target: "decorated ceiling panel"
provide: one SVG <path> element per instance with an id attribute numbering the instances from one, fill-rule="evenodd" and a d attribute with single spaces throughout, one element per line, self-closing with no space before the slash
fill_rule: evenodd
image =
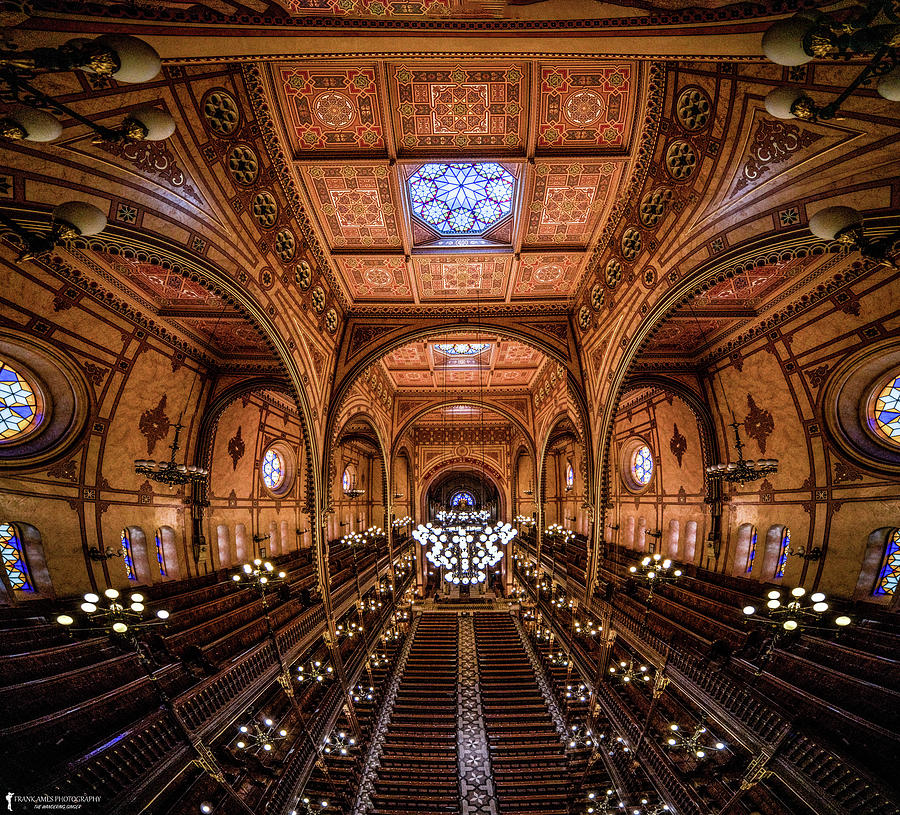
<path id="1" fill-rule="evenodd" d="M 644 68 L 634 60 L 541 63 L 535 59 L 374 59 L 350 65 L 346 60 L 287 61 L 266 66 L 272 107 L 280 110 L 285 151 L 296 160 L 292 168 L 305 194 L 311 219 L 331 257 L 353 308 L 407 302 L 425 313 L 443 303 L 484 300 L 538 310 L 547 303 L 563 308 L 576 291 L 586 266 L 581 254 L 592 247 L 628 174 L 634 148 Z"/>
<path id="2" fill-rule="evenodd" d="M 152 301 L 157 308 L 173 307 L 194 308 L 202 307 L 221 311 L 225 306 L 222 300 L 200 284 L 175 272 L 158 265 L 119 257 L 103 256 L 108 262 L 111 270 L 126 281 L 134 285 Z"/>
<path id="3" fill-rule="evenodd" d="M 430 255 L 413 257 L 413 262 L 421 299 L 435 301 L 463 298 L 489 300 L 504 299 L 512 258 L 508 255 Z"/>
<path id="4" fill-rule="evenodd" d="M 537 253 L 535 254 L 523 254 L 517 266 L 512 294 L 512 298 L 525 297 L 539 298 L 548 297 L 567 296 L 572 294 L 577 281 L 581 265 L 584 259 L 582 255 L 575 253 Z"/>
<path id="5" fill-rule="evenodd" d="M 412 299 L 412 291 L 406 262 L 404 256 L 356 256 L 352 257 L 338 257 L 337 262 L 353 298 L 357 300 L 391 300 Z"/>
<path id="6" fill-rule="evenodd" d="M 428 388 L 460 387 L 465 388 L 505 388 L 528 387 L 546 358 L 539 350 L 523 343 L 492 335 L 441 337 L 409 343 L 387 354 L 383 360 L 386 369 L 397 387 Z"/>
<path id="7" fill-rule="evenodd" d="M 413 153 L 418 151 L 501 150 L 514 154 L 524 149 L 528 108 L 527 65 L 513 63 L 489 65 L 403 63 L 388 66 L 396 144 L 400 153 Z"/>
<path id="8" fill-rule="evenodd" d="M 294 154 L 358 151 L 384 153 L 386 144 L 385 132 L 381 121 L 378 72 L 375 66 L 320 68 L 307 63 L 278 65 L 275 80 Z"/>
<path id="9" fill-rule="evenodd" d="M 603 148 L 613 151 L 626 149 L 631 138 L 637 92 L 636 86 L 638 75 L 636 63 L 617 62 L 583 65 L 541 65 L 539 71 L 539 123 L 537 131 L 537 149 L 567 149 L 574 150 Z"/>
<path id="10" fill-rule="evenodd" d="M 397 209 L 390 183 L 388 166 L 384 165 L 344 164 L 302 166 L 301 172 L 327 240 L 332 249 L 365 249 L 400 246 L 402 242 L 398 226 Z"/>
<path id="11" fill-rule="evenodd" d="M 549 245 L 585 247 L 590 243 L 604 214 L 608 212 L 625 169 L 625 162 L 609 160 L 587 161 L 539 161 L 535 167 L 535 176 L 525 215 L 525 244 L 535 246 Z"/>

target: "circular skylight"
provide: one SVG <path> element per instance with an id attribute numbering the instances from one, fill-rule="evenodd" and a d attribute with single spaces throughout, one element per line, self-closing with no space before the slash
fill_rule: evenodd
<path id="1" fill-rule="evenodd" d="M 515 180 L 511 173 L 496 162 L 479 163 L 435 163 L 423 165 L 408 179 L 407 184 L 412 211 L 417 217 L 443 235 L 450 236 L 480 235 L 506 217 L 511 211 Z"/>

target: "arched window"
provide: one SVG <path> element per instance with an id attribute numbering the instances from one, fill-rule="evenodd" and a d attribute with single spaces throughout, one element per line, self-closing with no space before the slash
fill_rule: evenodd
<path id="1" fill-rule="evenodd" d="M 167 577 L 167 572 L 166 563 L 161 530 L 157 529 L 155 533 L 155 545 L 156 555 L 159 567 L 159 572 L 162 577 Z"/>
<path id="2" fill-rule="evenodd" d="M 565 474 L 565 487 L 568 492 L 574 488 L 575 472 L 571 462 L 567 460 Z"/>
<path id="3" fill-rule="evenodd" d="M 123 529 L 121 535 L 121 542 L 123 553 L 123 559 L 127 577 L 130 580 L 137 580 L 137 575 L 130 533 L 128 529 Z"/>
<path id="4" fill-rule="evenodd" d="M 460 490 L 453 494 L 450 500 L 450 507 L 463 509 L 475 507 L 476 503 L 475 499 L 472 493 L 464 490 Z"/>
<path id="5" fill-rule="evenodd" d="M 778 559 L 773 577 L 777 579 L 783 578 L 787 561 L 790 542 L 790 529 L 784 526 L 779 547 Z"/>
<path id="6" fill-rule="evenodd" d="M 745 573 L 751 573 L 753 569 L 757 546 L 757 532 L 754 526 L 751 531 L 746 563 Z"/>
<path id="7" fill-rule="evenodd" d="M 873 592 L 873 596 L 894 596 L 900 582 L 900 529 L 894 529 L 887 539 L 881 568 Z"/>
<path id="8" fill-rule="evenodd" d="M 25 558 L 24 550 L 14 525 L 7 523 L 0 523 L 0 553 L 9 583 L 14 590 L 31 592 L 35 590 Z"/>
<path id="9" fill-rule="evenodd" d="M 349 464 L 344 469 L 342 477 L 342 489 L 347 493 L 355 487 L 355 473 L 353 469 Z"/>

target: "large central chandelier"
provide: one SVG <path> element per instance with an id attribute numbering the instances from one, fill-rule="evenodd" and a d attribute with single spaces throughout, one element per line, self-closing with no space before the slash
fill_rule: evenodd
<path id="1" fill-rule="evenodd" d="M 508 544 L 518 532 L 508 523 L 488 525 L 489 513 L 485 511 L 469 512 L 440 512 L 437 518 L 441 525 L 437 526 L 430 523 L 418 526 L 412 533 L 413 538 L 429 549 L 425 556 L 434 565 L 445 569 L 444 579 L 455 585 L 472 585 L 486 581 L 487 569 L 496 565 L 504 557 L 500 546 Z"/>

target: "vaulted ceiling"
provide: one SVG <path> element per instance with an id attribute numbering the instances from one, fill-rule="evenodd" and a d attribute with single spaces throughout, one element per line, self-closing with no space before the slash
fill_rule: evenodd
<path id="1" fill-rule="evenodd" d="M 465 58 L 446 60 L 405 58 L 355 61 L 321 59 L 270 63 L 264 67 L 268 103 L 277 110 L 279 131 L 320 239 L 329 254 L 351 307 L 383 302 L 399 306 L 447 305 L 461 302 L 567 304 L 583 275 L 588 255 L 625 180 L 632 160 L 645 75 L 635 60 L 508 60 Z M 508 201 L 477 235 L 443 232 L 421 216 L 410 185 L 437 162 L 463 167 L 488 160 L 508 184 Z"/>
<path id="2" fill-rule="evenodd" d="M 807 231 L 808 216 L 837 195 L 883 220 L 876 227 L 886 234 L 897 172 L 895 108 L 864 88 L 845 102 L 846 118 L 827 122 L 779 123 L 766 113 L 761 100 L 772 87 L 790 80 L 814 94 L 845 85 L 856 67 L 819 62 L 790 73 L 761 59 L 760 36 L 772 19 L 788 12 L 778 0 L 752 5 L 716 0 L 629 0 L 624 6 L 581 0 L 501 3 L 496 0 L 182 0 L 68 3 L 36 0 L 24 11 L 4 15 L 17 45 L 56 44 L 72 36 L 126 30 L 148 39 L 165 59 L 162 73 L 149 84 L 129 86 L 79 73 L 39 77 L 42 89 L 59 94 L 80 114 L 111 126 L 139 102 L 165 107 L 176 119 L 176 134 L 164 143 L 93 145 L 89 130 L 72 118 L 54 145 L 13 144 L 0 171 L 0 197 L 23 222 L 38 223 L 63 193 L 93 201 L 109 215 L 110 227 L 91 244 L 62 250 L 52 273 L 102 286 L 150 316 L 151 328 L 222 364 L 247 369 L 286 367 L 307 421 L 323 438 L 330 396 L 381 357 L 394 391 L 537 390 L 547 355 L 584 385 L 584 400 L 598 412 L 615 410 L 615 393 L 633 364 L 687 366 L 816 287 L 851 264 Z M 411 183 L 436 177 L 433 164 L 468 166 L 489 162 L 507 185 L 491 188 L 478 228 L 450 230 L 438 216 L 449 199 Z M 471 313 L 485 317 L 490 353 L 453 366 L 433 355 L 435 336 L 402 345 L 432 324 L 455 342 Z"/>
<path id="3" fill-rule="evenodd" d="M 449 397 L 462 391 L 469 393 L 487 389 L 526 389 L 532 385 L 538 370 L 546 358 L 540 351 L 523 343 L 492 335 L 474 334 L 432 338 L 428 340 L 411 343 L 393 351 L 384 358 L 384 364 L 397 388 L 406 388 L 445 391 Z M 457 346 L 463 349 L 463 353 L 454 353 L 453 348 L 442 350 L 442 346 Z M 466 352 L 465 345 L 477 344 L 473 352 Z"/>

